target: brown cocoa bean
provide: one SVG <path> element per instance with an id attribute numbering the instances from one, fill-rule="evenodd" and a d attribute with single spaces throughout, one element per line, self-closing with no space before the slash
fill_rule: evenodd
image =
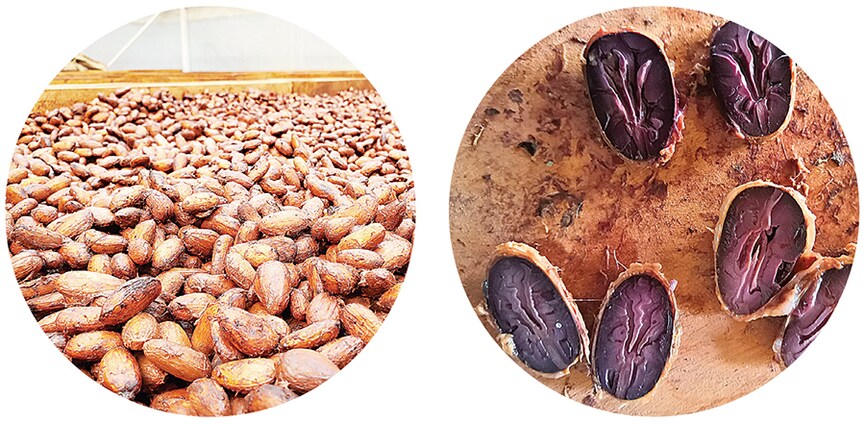
<path id="1" fill-rule="evenodd" d="M 324 260 L 320 260 L 315 263 L 314 267 L 320 278 L 324 289 L 332 294 L 339 295 L 345 295 L 351 293 L 356 289 L 359 278 L 359 273 L 355 268 L 344 264 L 332 262 Z"/>
<path id="2" fill-rule="evenodd" d="M 197 293 L 184 294 L 175 298 L 168 304 L 168 308 L 172 315 L 179 320 L 190 321 L 200 318 L 206 308 L 210 305 L 216 303 L 216 298 L 212 295 L 205 293 Z"/>
<path id="3" fill-rule="evenodd" d="M 212 378 L 223 387 L 230 390 L 245 393 L 250 391 L 259 386 L 273 382 L 276 376 L 276 366 L 274 361 L 268 358 L 248 358 L 224 363 L 218 366 L 213 369 Z"/>
<path id="4" fill-rule="evenodd" d="M 389 269 L 377 268 L 376 269 L 368 270 L 361 272 L 358 285 L 365 296 L 372 297 L 378 297 L 396 284 L 396 277 Z"/>
<path id="5" fill-rule="evenodd" d="M 242 255 L 232 252 L 226 253 L 225 262 L 225 274 L 240 287 L 247 289 L 251 287 L 255 279 L 256 271 L 250 263 L 244 259 Z"/>
<path id="6" fill-rule="evenodd" d="M 225 416 L 230 414 L 230 404 L 228 395 L 222 387 L 215 381 L 209 378 L 199 378 L 192 382 L 187 388 L 187 394 L 186 398 L 194 405 L 196 410 L 200 416 Z"/>
<path id="7" fill-rule="evenodd" d="M 78 334 L 69 339 L 63 350 L 66 355 L 76 360 L 93 361 L 98 361 L 112 348 L 124 346 L 121 335 L 116 332 L 110 331 L 92 331 Z"/>
<path id="8" fill-rule="evenodd" d="M 179 323 L 172 321 L 162 321 L 157 326 L 159 339 L 161 339 L 187 347 L 191 347 L 191 342 L 184 328 Z"/>
<path id="9" fill-rule="evenodd" d="M 401 283 L 397 283 L 390 288 L 380 296 L 375 305 L 376 309 L 380 311 L 386 312 L 390 311 L 399 294 L 401 287 Z"/>
<path id="10" fill-rule="evenodd" d="M 293 349 L 278 355 L 278 366 L 276 370 L 276 375 L 278 379 L 285 382 L 291 389 L 303 393 L 313 390 L 339 372 L 339 368 L 325 356 L 315 351 L 306 349 Z"/>
<path id="11" fill-rule="evenodd" d="M 56 279 L 55 284 L 57 291 L 61 293 L 70 300 L 87 304 L 98 296 L 107 296 L 121 287 L 126 282 L 108 274 L 99 273 L 88 271 L 70 271 L 62 274 Z"/>
<path id="12" fill-rule="evenodd" d="M 159 368 L 176 377 L 185 381 L 191 382 L 197 379 L 207 377 L 211 371 L 210 363 L 205 355 L 188 347 L 162 339 L 153 339 L 144 343 L 143 348 L 143 352 L 146 357 Z"/>
<path id="13" fill-rule="evenodd" d="M 123 397 L 131 400 L 135 397 L 141 388 L 142 384 L 142 379 L 138 364 L 134 357 L 131 353 L 121 346 L 117 346 L 107 351 L 94 368 L 96 381 L 109 390 Z"/>
<path id="14" fill-rule="evenodd" d="M 306 319 L 308 323 L 312 323 L 329 320 L 339 320 L 340 311 L 342 307 L 341 300 L 335 296 L 325 292 L 323 292 L 314 296 L 310 302 L 306 315 Z"/>
<path id="15" fill-rule="evenodd" d="M 301 329 L 292 332 L 283 338 L 280 342 L 280 347 L 289 349 L 300 348 L 315 348 L 333 340 L 338 336 L 340 329 L 340 322 L 336 320 L 323 320 L 311 324 Z"/>
<path id="16" fill-rule="evenodd" d="M 228 338 L 234 347 L 248 356 L 259 357 L 271 354 L 279 343 L 279 336 L 269 325 L 265 320 L 240 308 L 223 306 L 218 309 L 214 316 L 223 332 Z"/>
<path id="17" fill-rule="evenodd" d="M 340 320 L 345 331 L 349 334 L 358 337 L 367 345 L 378 330 L 381 325 L 381 321 L 375 313 L 365 306 L 355 303 L 349 303 L 340 311 Z"/>
<path id="18" fill-rule="evenodd" d="M 158 297 L 161 291 L 161 285 L 158 279 L 151 277 L 140 277 L 128 281 L 115 291 L 109 295 L 102 307 L 101 317 L 100 320 L 107 325 L 113 325 L 125 322 L 142 311 L 152 302 Z"/>
<path id="19" fill-rule="evenodd" d="M 360 269 L 375 269 L 381 267 L 385 260 L 377 253 L 373 251 L 362 249 L 347 249 L 345 250 L 340 250 L 336 256 L 335 261 L 341 263 Z"/>
<path id="20" fill-rule="evenodd" d="M 289 389 L 270 384 L 264 384 L 250 391 L 244 398 L 245 405 L 244 412 L 254 412 L 264 410 L 281 404 L 297 397 L 297 395 Z"/>
<path id="21" fill-rule="evenodd" d="M 235 287 L 234 283 L 226 276 L 222 274 L 196 273 L 188 277 L 184 285 L 184 293 L 190 293 L 201 292 L 209 294 L 215 297 L 218 297 L 227 291 Z"/>
<path id="22" fill-rule="evenodd" d="M 63 244 L 64 236 L 59 233 L 34 224 L 35 225 L 16 225 L 12 232 L 11 240 L 20 243 L 26 248 L 39 249 L 54 249 L 58 248 Z"/>
<path id="23" fill-rule="evenodd" d="M 360 228 L 345 237 L 340 241 L 338 246 L 340 250 L 355 249 L 375 249 L 384 239 L 387 230 L 379 223 L 374 223 Z"/>
<path id="24" fill-rule="evenodd" d="M 154 268 L 161 270 L 165 270 L 175 266 L 179 261 L 180 255 L 184 250 L 184 244 L 180 239 L 172 238 L 164 241 L 154 247 L 154 251 L 152 255 L 152 264 Z"/>
<path id="25" fill-rule="evenodd" d="M 291 289 L 299 284 L 299 275 L 296 268 L 293 264 L 284 264 L 277 261 L 270 261 L 263 264 L 258 268 L 255 279 L 252 286 L 252 290 L 263 304 L 270 314 L 278 315 L 282 313 L 288 306 L 290 298 Z"/>
<path id="26" fill-rule="evenodd" d="M 283 236 L 281 235 L 294 236 L 310 226 L 310 221 L 304 212 L 299 209 L 287 209 L 289 210 L 278 211 L 263 217 L 258 224 L 258 230 L 267 235 L 272 235 Z"/>
<path id="27" fill-rule="evenodd" d="M 352 335 L 348 335 L 329 342 L 320 347 L 316 350 L 334 363 L 338 367 L 342 369 L 363 349 L 364 345 L 363 341 L 359 338 Z"/>
<path id="28" fill-rule="evenodd" d="M 142 381 L 142 390 L 152 393 L 165 384 L 168 373 L 164 371 L 157 366 L 142 353 L 138 353 L 135 357 L 138 363 Z"/>
<path id="29" fill-rule="evenodd" d="M 155 317 L 148 313 L 143 312 L 137 314 L 128 320 L 123 326 L 121 334 L 123 344 L 127 349 L 135 351 L 140 351 L 146 341 L 158 337 L 159 330 L 157 321 Z"/>

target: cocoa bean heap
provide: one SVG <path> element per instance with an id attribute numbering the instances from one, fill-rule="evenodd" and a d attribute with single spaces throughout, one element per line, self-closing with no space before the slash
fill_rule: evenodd
<path id="1" fill-rule="evenodd" d="M 413 177 L 401 135 L 376 92 L 350 90 L 331 95 L 280 94 L 258 91 L 185 94 L 177 98 L 167 91 L 121 89 L 86 102 L 28 116 L 16 145 L 6 189 L 6 229 L 13 269 L 23 295 L 41 328 L 72 363 L 112 392 L 152 408 L 186 415 L 217 416 L 261 410 L 285 402 L 317 387 L 351 361 L 371 339 L 387 315 L 402 284 L 412 248 L 415 208 Z"/>

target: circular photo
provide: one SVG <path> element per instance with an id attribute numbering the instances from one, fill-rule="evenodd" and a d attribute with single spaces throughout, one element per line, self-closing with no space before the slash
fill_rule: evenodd
<path id="1" fill-rule="evenodd" d="M 298 27 L 266 15 L 235 9 L 203 7 L 163 11 L 120 27 L 78 54 L 46 89 L 24 124 L 13 150 L 6 189 L 6 233 L 12 268 L 24 299 L 40 327 L 63 355 L 89 378 L 122 397 L 158 410 L 188 415 L 219 416 L 253 412 L 276 406 L 315 389 L 351 362 L 374 337 L 398 296 L 412 250 L 415 210 L 414 185 L 406 147 L 386 105 L 363 75 L 329 45 Z"/>
<path id="2" fill-rule="evenodd" d="M 453 173 L 450 210 L 452 247 L 465 292 L 493 339 L 521 367 L 555 392 L 598 409 L 634 415 L 675 415 L 709 409 L 748 394 L 791 366 L 814 340 L 839 302 L 852 265 L 859 222 L 857 179 L 844 132 L 823 95 L 786 50 L 733 21 L 692 10 L 650 7 L 611 11 L 572 23 L 537 43 L 514 62 L 491 87 L 466 128 Z"/>

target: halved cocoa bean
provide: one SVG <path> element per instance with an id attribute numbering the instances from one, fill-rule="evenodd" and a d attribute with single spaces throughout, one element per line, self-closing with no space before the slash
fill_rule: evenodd
<path id="1" fill-rule="evenodd" d="M 721 104 L 728 121 L 739 137 L 761 138 L 774 136 L 782 131 L 790 120 L 794 102 L 796 72 L 792 59 L 777 47 L 756 33 L 730 20 L 715 32 L 711 45 L 710 74 L 713 89 Z"/>
<path id="2" fill-rule="evenodd" d="M 678 95 L 673 81 L 672 68 L 667 58 L 661 41 L 639 32 L 627 30 L 611 32 L 601 29 L 587 43 L 583 53 L 585 60 L 585 76 L 594 111 L 606 142 L 624 157 L 633 160 L 654 160 L 660 164 L 667 162 L 672 155 L 684 127 L 683 114 L 678 104 Z"/>
<path id="3" fill-rule="evenodd" d="M 717 295 L 723 308 L 739 320 L 751 320 L 765 316 L 785 315 L 789 313 L 802 289 L 798 279 L 794 282 L 793 275 L 811 264 L 803 255 L 811 250 L 815 237 L 815 217 L 807 208 L 805 198 L 794 189 L 762 181 L 755 181 L 736 187 L 726 196 L 720 212 L 714 239 L 716 283 Z"/>
<path id="4" fill-rule="evenodd" d="M 557 377 L 569 373 L 569 368 L 582 359 L 588 357 L 589 347 L 587 331 L 582 317 L 570 294 L 559 277 L 554 266 L 534 248 L 521 243 L 508 242 L 497 246 L 483 288 L 487 309 L 500 333 L 497 339 L 505 351 L 527 368 L 540 374 Z"/>
<path id="5" fill-rule="evenodd" d="M 793 363 L 815 339 L 834 311 L 847 283 L 852 265 L 855 248 L 855 244 L 850 244 L 847 249 L 849 254 L 834 258 L 821 257 L 805 272 L 801 273 L 802 279 L 806 281 L 807 286 L 794 308 L 788 316 L 773 346 L 776 361 L 785 367 Z"/>
<path id="6" fill-rule="evenodd" d="M 601 389 L 619 399 L 632 400 L 643 397 L 653 389 L 669 367 L 678 343 L 679 329 L 677 306 L 673 292 L 676 282 L 667 280 L 660 271 L 660 264 L 632 264 L 611 285 L 602 304 L 593 339 L 591 363 L 595 382 Z"/>

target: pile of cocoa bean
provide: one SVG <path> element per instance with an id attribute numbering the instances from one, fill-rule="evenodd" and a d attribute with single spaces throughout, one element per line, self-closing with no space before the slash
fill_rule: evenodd
<path id="1" fill-rule="evenodd" d="M 178 97 L 165 90 L 120 89 L 92 100 L 29 116 L 17 141 L 6 188 L 6 231 L 13 269 L 22 293 L 40 327 L 71 362 L 110 391 L 156 409 L 191 415 L 228 415 L 261 410 L 288 401 L 317 387 L 350 362 L 370 341 L 389 312 L 400 289 L 412 249 L 415 209 L 413 181 L 405 147 L 388 111 L 375 92 L 351 90 L 332 95 L 281 94 L 257 91 L 186 94 Z"/>

